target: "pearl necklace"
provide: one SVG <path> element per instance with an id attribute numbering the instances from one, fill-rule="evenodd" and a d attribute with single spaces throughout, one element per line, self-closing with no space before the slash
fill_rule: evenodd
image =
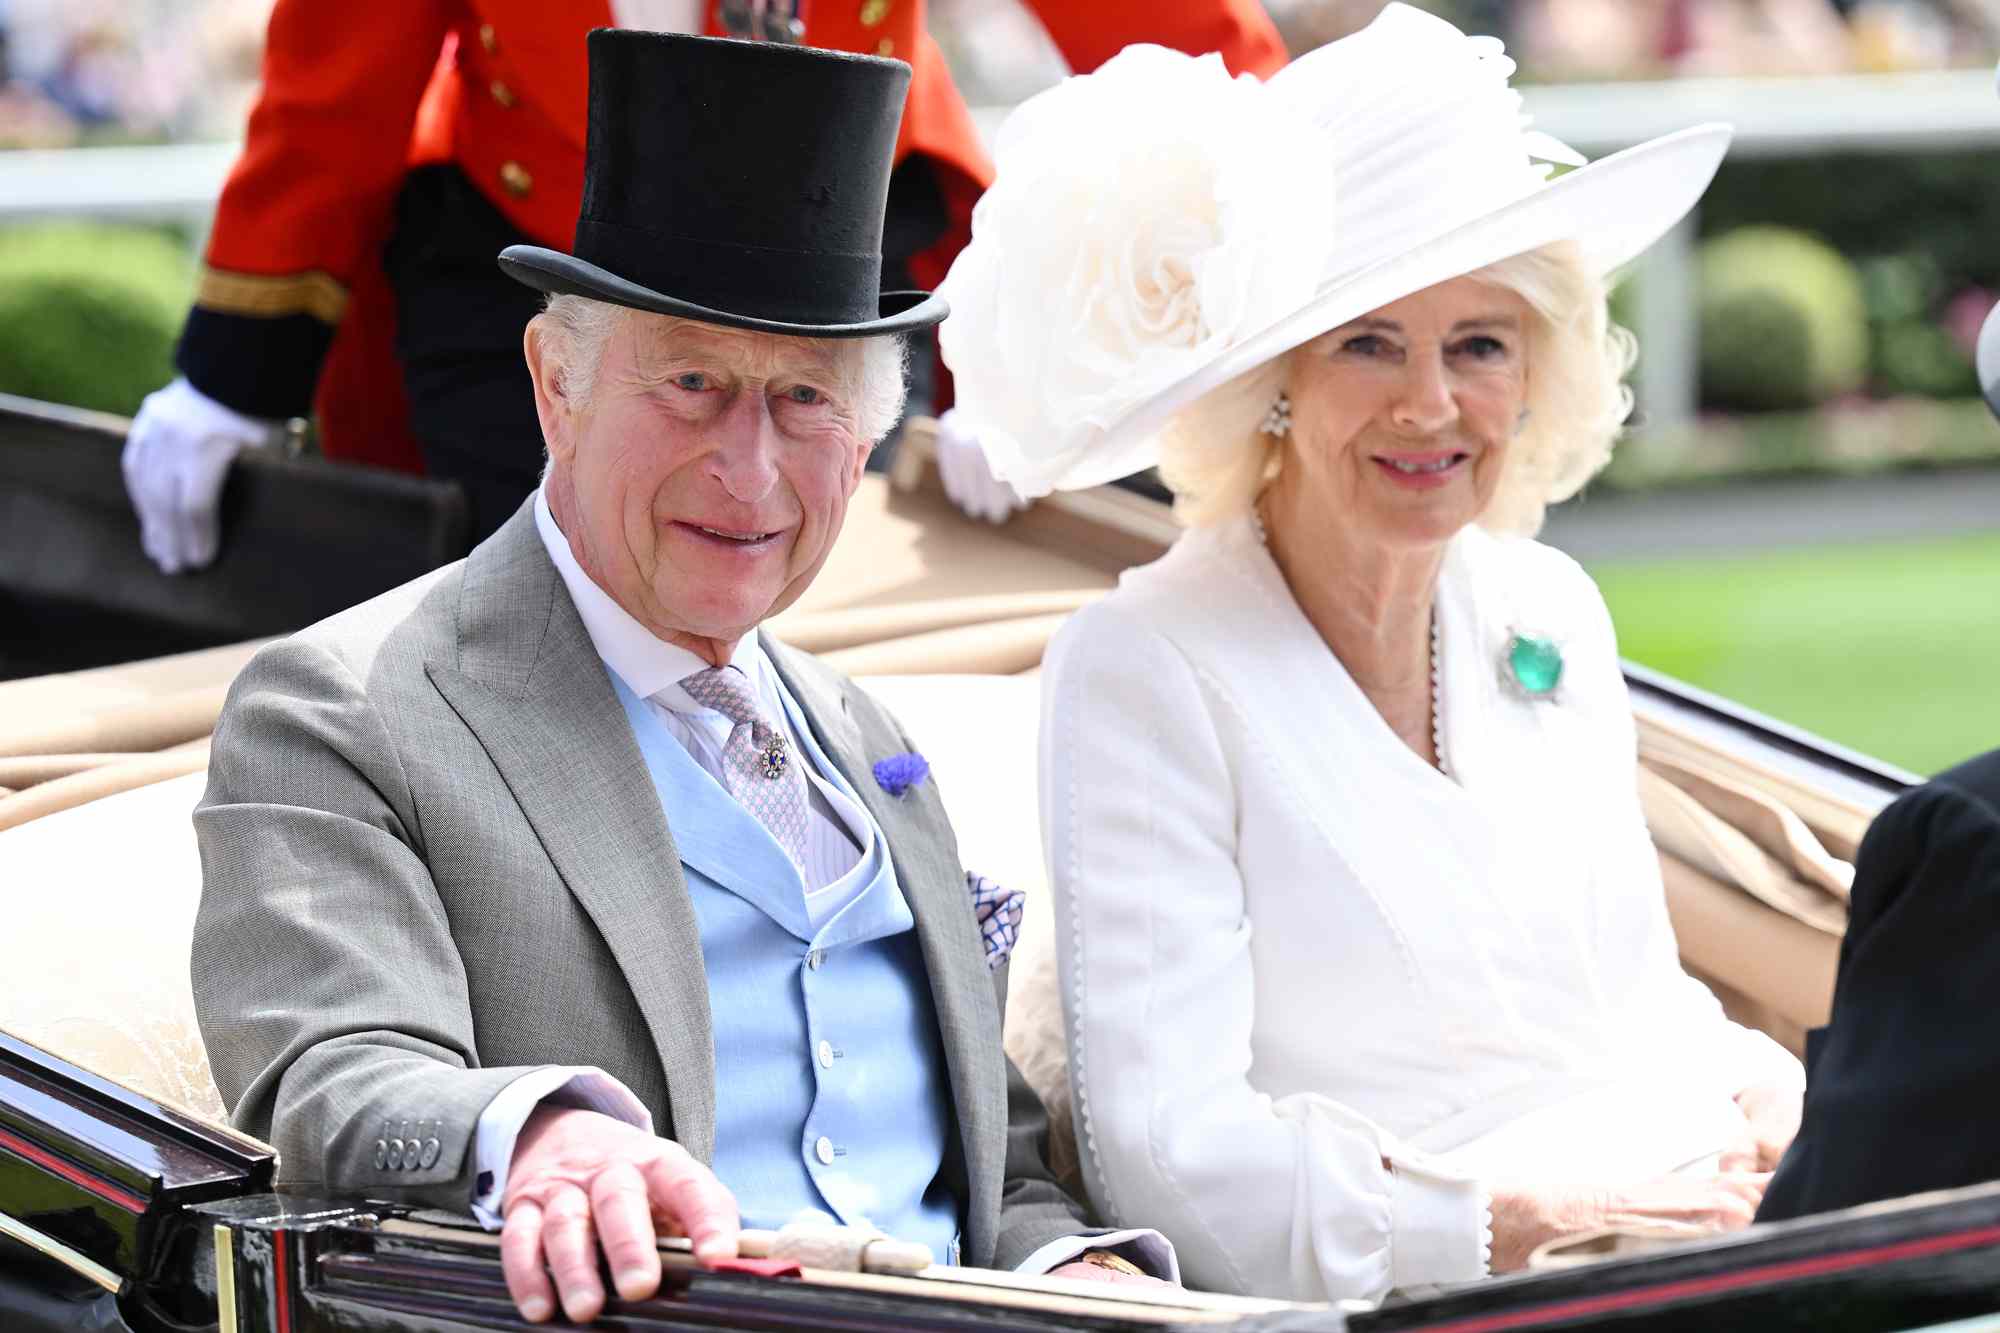
<path id="1" fill-rule="evenodd" d="M 1453 777 L 1446 755 L 1441 697 L 1441 638 L 1438 614 L 1434 603 L 1430 617 L 1429 658 L 1431 725 L 1436 769 L 1447 778 Z M 1250 511 L 1253 528 L 1259 544 L 1269 550 L 1268 534 L 1260 508 L 1253 504 Z"/>

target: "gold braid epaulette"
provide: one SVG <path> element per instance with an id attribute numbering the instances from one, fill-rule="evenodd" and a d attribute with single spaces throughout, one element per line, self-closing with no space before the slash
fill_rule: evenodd
<path id="1" fill-rule="evenodd" d="M 194 304 L 204 309 L 223 314 L 272 318 L 304 313 L 330 326 L 339 324 L 349 298 L 346 288 L 325 271 L 316 270 L 285 275 L 259 275 L 216 269 L 203 264 L 198 274 Z"/>

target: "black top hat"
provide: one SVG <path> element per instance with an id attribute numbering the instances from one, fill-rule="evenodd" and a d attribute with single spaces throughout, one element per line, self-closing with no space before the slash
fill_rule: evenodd
<path id="1" fill-rule="evenodd" d="M 812 337 L 855 337 L 901 333 L 937 324 L 949 309 L 941 297 L 922 292 L 880 292 L 881 241 L 887 193 L 910 67 L 899 61 L 783 44 L 602 28 L 588 34 L 590 74 L 586 172 L 572 255 L 539 246 L 511 245 L 498 258 L 503 271 L 532 287 L 725 326 Z"/>

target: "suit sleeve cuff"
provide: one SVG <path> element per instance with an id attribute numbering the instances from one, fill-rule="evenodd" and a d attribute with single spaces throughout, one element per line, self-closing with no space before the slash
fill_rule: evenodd
<path id="1" fill-rule="evenodd" d="M 1113 1252 L 1143 1270 L 1147 1275 L 1176 1284 L 1180 1283 L 1180 1271 L 1173 1246 L 1160 1232 L 1148 1229 L 1128 1229 L 1061 1237 L 1038 1248 L 1013 1270 L 1024 1275 L 1041 1275 L 1072 1261 L 1085 1251 L 1100 1250 Z"/>
<path id="2" fill-rule="evenodd" d="M 1478 1280 L 1489 1275 L 1491 1254 L 1490 1194 L 1479 1182 L 1449 1174 L 1423 1163 L 1397 1160 L 1389 1173 L 1391 1216 L 1390 1260 L 1392 1289 L 1399 1290 Z"/>
<path id="3" fill-rule="evenodd" d="M 488 1230 L 498 1230 L 504 1222 L 499 1210 L 505 1195 L 512 1155 L 520 1132 L 532 1112 L 543 1103 L 596 1111 L 652 1133 L 654 1125 L 649 1111 L 622 1083 L 595 1067 L 545 1066 L 523 1074 L 494 1097 L 482 1112 L 475 1127 L 475 1175 L 470 1210 L 475 1219 Z"/>

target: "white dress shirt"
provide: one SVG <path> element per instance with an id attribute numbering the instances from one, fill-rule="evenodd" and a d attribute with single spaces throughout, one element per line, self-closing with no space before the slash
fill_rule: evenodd
<path id="1" fill-rule="evenodd" d="M 538 490 L 533 503 L 536 528 L 599 656 L 724 790 L 721 752 L 733 725 L 727 718 L 694 702 L 678 682 L 713 665 L 686 649 L 662 641 L 630 615 L 582 570 L 548 507 L 545 492 Z M 530 1113 L 543 1102 L 598 1111 L 652 1132 L 652 1117 L 629 1089 L 597 1068 L 551 1066 L 523 1075 L 492 1100 L 480 1116 L 475 1133 L 476 1177 L 481 1186 L 472 1202 L 473 1215 L 488 1229 L 498 1228 L 513 1148 Z M 866 887 L 868 852 L 876 835 L 872 819 L 806 764 L 809 785 L 808 850 L 801 883 L 811 922 L 816 928 Z M 1122 1250 L 1150 1273 L 1177 1281 L 1179 1268 L 1171 1245 L 1155 1230 L 1136 1228 L 1097 1235 L 1063 1237 L 1042 1246 L 1017 1268 L 1024 1273 L 1043 1273 L 1090 1249 Z M 729 663 L 744 671 L 770 724 L 782 729 L 793 754 L 807 754 L 790 725 L 776 673 L 753 632 L 735 645 Z"/>

